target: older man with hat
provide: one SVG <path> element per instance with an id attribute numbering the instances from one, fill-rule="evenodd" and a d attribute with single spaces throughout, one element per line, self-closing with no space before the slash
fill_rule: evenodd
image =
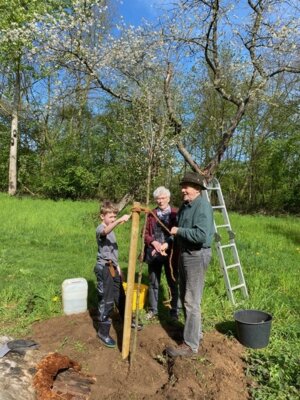
<path id="1" fill-rule="evenodd" d="M 175 238 L 179 251 L 179 279 L 180 295 L 183 306 L 185 321 L 183 336 L 183 342 L 177 347 L 167 347 L 166 351 L 170 356 L 175 357 L 179 356 L 188 357 L 195 355 L 198 351 L 202 335 L 201 310 L 200 306 L 204 285 L 205 274 L 211 259 L 211 245 L 214 233 L 213 211 L 211 205 L 202 194 L 202 190 L 206 190 L 203 177 L 195 172 L 187 172 L 184 176 L 180 183 L 183 199 L 183 203 L 178 212 L 178 227 L 172 227 L 171 232 Z"/>

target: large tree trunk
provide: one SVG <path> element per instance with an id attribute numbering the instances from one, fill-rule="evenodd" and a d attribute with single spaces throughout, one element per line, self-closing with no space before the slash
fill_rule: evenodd
<path id="1" fill-rule="evenodd" d="M 20 73 L 19 68 L 16 74 L 15 94 L 14 95 L 13 109 L 12 111 L 11 134 L 10 150 L 9 163 L 9 184 L 8 191 L 9 195 L 15 195 L 17 191 L 17 162 L 18 140 L 18 130 L 20 98 Z"/>

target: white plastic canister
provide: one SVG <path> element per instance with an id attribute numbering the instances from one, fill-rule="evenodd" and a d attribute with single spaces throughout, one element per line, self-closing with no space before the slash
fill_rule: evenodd
<path id="1" fill-rule="evenodd" d="M 83 278 L 74 278 L 72 279 L 67 279 L 63 281 L 62 287 L 62 291 L 63 307 L 64 313 L 68 315 L 73 314 L 81 313 L 87 311 L 87 300 L 88 286 L 87 281 Z"/>

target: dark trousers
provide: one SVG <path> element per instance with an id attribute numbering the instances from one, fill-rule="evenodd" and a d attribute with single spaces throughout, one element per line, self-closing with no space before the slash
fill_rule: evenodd
<path id="1" fill-rule="evenodd" d="M 172 272 L 169 263 L 169 257 L 159 257 L 148 264 L 149 282 L 149 310 L 150 310 L 157 314 L 158 310 L 158 303 L 159 289 L 161 280 L 162 268 L 164 267 L 165 272 L 168 285 L 170 290 L 171 300 L 171 314 L 177 315 L 178 291 L 178 272 L 177 263 L 173 266 L 172 264 Z"/>
<path id="2" fill-rule="evenodd" d="M 122 319 L 124 319 L 125 309 L 125 292 L 122 283 L 122 279 L 115 267 L 115 276 L 113 277 L 110 272 L 108 265 L 102 265 L 96 264 L 94 271 L 96 276 L 97 282 L 97 287 L 96 287 L 98 298 L 98 313 L 99 321 L 102 322 L 107 321 L 115 305 L 117 308 Z"/>

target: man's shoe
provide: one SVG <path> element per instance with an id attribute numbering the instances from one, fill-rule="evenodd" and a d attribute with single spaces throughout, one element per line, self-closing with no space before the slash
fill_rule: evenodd
<path id="1" fill-rule="evenodd" d="M 187 344 L 183 343 L 182 344 L 177 347 L 177 348 L 169 346 L 166 348 L 166 352 L 169 356 L 174 357 L 180 357 L 178 356 L 185 357 L 191 357 L 196 355 L 197 353 L 192 350 Z"/>
<path id="2" fill-rule="evenodd" d="M 155 313 L 151 310 L 145 315 L 145 319 L 148 321 L 153 320 L 157 318 L 157 314 Z"/>
<path id="3" fill-rule="evenodd" d="M 142 323 L 138 323 L 137 328 L 137 330 L 140 331 L 143 329 L 143 325 Z M 133 329 L 135 329 L 136 328 L 136 324 L 135 320 L 132 320 L 131 327 Z"/>

